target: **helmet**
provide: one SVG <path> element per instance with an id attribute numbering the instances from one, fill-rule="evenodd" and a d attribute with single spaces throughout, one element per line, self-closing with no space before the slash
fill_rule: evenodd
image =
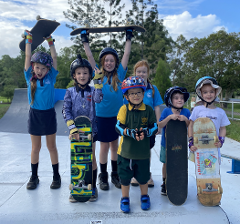
<path id="1" fill-rule="evenodd" d="M 142 88 L 144 92 L 146 89 L 145 83 L 143 78 L 136 76 L 131 76 L 127 78 L 122 82 L 122 86 L 121 88 L 124 95 L 129 89 L 138 88 Z"/>
<path id="2" fill-rule="evenodd" d="M 31 62 L 34 63 L 39 63 L 44 65 L 50 69 L 51 69 L 53 64 L 53 60 L 51 56 L 48 54 L 44 52 L 40 51 L 39 51 L 35 53 L 34 53 L 31 58 Z"/>
<path id="3" fill-rule="evenodd" d="M 99 62 L 101 65 L 101 60 L 104 55 L 111 54 L 115 56 L 117 61 L 116 62 L 116 66 L 114 67 L 118 67 L 119 63 L 119 57 L 117 51 L 115 49 L 108 47 L 106 48 L 105 48 L 100 52 L 99 57 Z"/>
<path id="4" fill-rule="evenodd" d="M 80 54 L 78 54 L 77 57 L 77 59 L 76 59 L 71 63 L 70 68 L 70 72 L 73 79 L 73 74 L 74 74 L 76 69 L 80 67 L 87 67 L 89 69 L 89 73 L 91 77 L 92 80 L 93 77 L 92 76 L 93 70 L 91 64 L 87 61 L 89 60 L 83 59 L 82 58 Z"/>
<path id="5" fill-rule="evenodd" d="M 197 82 L 195 86 L 196 93 L 199 98 L 205 102 L 202 98 L 201 91 L 202 86 L 206 84 L 210 84 L 214 89 L 217 89 L 216 94 L 216 98 L 213 100 L 215 101 L 217 97 L 220 93 L 222 89 L 218 84 L 215 78 L 209 76 L 205 76 L 201 78 L 197 81 Z"/>
<path id="6" fill-rule="evenodd" d="M 183 87 L 175 86 L 173 87 L 169 87 L 171 88 L 167 89 L 164 95 L 164 101 L 167 107 L 169 107 L 170 106 L 175 108 L 174 105 L 173 107 L 172 101 L 172 97 L 173 93 L 180 93 L 184 95 L 184 101 L 185 103 L 188 99 L 190 95 L 187 91 L 187 89 Z M 182 108 L 177 108 L 175 109 L 180 109 Z"/>

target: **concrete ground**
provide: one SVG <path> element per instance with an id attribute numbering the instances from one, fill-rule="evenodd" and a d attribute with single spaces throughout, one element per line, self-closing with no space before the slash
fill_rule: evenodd
<path id="1" fill-rule="evenodd" d="M 42 137 L 42 148 L 40 154 L 39 175 L 40 183 L 37 189 L 31 191 L 26 189 L 26 185 L 31 174 L 30 163 L 31 143 L 30 136 L 27 134 L 0 132 L 0 224 L 11 223 L 74 223 L 78 222 L 82 224 L 109 223 L 152 223 L 150 224 L 159 223 L 208 223 L 240 223 L 240 215 L 239 210 L 240 204 L 239 197 L 240 193 L 239 182 L 240 184 L 239 174 L 230 174 L 226 172 L 231 170 L 231 159 L 222 158 L 221 172 L 222 184 L 224 192 L 222 197 L 221 206 L 213 207 L 205 207 L 201 205 L 197 199 L 196 182 L 195 177 L 194 164 L 189 161 L 189 174 L 188 197 L 185 203 L 181 206 L 175 206 L 170 203 L 167 197 L 160 194 L 160 187 L 162 180 L 161 171 L 162 165 L 159 160 L 160 139 L 161 135 L 157 136 L 156 144 L 152 151 L 152 157 L 151 170 L 155 184 L 154 188 L 149 189 L 149 194 L 151 198 L 151 209 L 148 211 L 142 211 L 140 207 L 140 192 L 139 187 L 131 187 L 130 193 L 131 207 L 131 214 L 126 214 L 120 213 L 119 204 L 121 196 L 121 191 L 117 189 L 110 182 L 110 191 L 105 191 L 99 190 L 99 197 L 96 202 L 76 203 L 72 203 L 68 202 L 69 192 L 68 188 L 70 180 L 70 155 L 69 151 L 70 144 L 67 136 L 57 136 L 57 144 L 59 152 L 60 169 L 60 173 L 62 177 L 62 188 L 55 190 L 49 189 L 52 179 L 52 169 L 49 154 L 46 146 L 45 137 Z M 229 144 L 233 147 L 239 147 L 240 143 L 227 139 L 223 149 L 227 149 Z M 96 154 L 99 155 L 99 144 L 97 141 L 97 147 Z M 111 167 L 109 166 L 107 171 L 111 172 Z"/>

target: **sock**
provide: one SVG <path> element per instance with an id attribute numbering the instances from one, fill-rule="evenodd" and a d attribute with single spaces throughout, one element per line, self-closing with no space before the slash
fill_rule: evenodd
<path id="1" fill-rule="evenodd" d="M 92 177 L 93 183 L 92 182 L 93 188 L 96 188 L 97 174 L 97 169 L 96 169 L 94 170 L 93 171 L 93 179 Z"/>
<path id="2" fill-rule="evenodd" d="M 167 178 L 163 178 L 163 181 L 165 185 L 165 179 Z"/>
<path id="3" fill-rule="evenodd" d="M 111 160 L 112 170 L 113 172 L 117 172 L 117 161 L 115 161 Z"/>
<path id="4" fill-rule="evenodd" d="M 31 163 L 32 175 L 33 176 L 39 176 L 37 175 L 38 171 L 38 163 L 34 164 Z"/>
<path id="5" fill-rule="evenodd" d="M 59 172 L 59 163 L 53 165 L 52 163 L 53 173 L 53 175 L 56 177 L 60 176 L 58 170 Z"/>
<path id="6" fill-rule="evenodd" d="M 107 171 L 107 163 L 103 164 L 100 163 L 100 167 L 101 173 L 106 173 Z"/>

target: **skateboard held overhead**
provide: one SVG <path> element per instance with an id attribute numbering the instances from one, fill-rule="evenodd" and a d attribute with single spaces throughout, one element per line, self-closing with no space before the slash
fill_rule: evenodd
<path id="1" fill-rule="evenodd" d="M 187 129 L 185 121 L 174 120 L 170 120 L 166 126 L 166 188 L 168 199 L 175 205 L 182 205 L 186 201 L 188 193 L 188 157 L 187 134 Z"/>
<path id="2" fill-rule="evenodd" d="M 71 140 L 71 183 L 69 188 L 74 199 L 80 202 L 86 202 L 91 198 L 92 194 L 92 127 L 91 122 L 89 118 L 85 116 L 77 116 L 74 121 L 76 126 L 79 130 L 84 131 L 84 133 L 80 133 L 80 140 L 78 141 L 74 139 Z"/>
<path id="3" fill-rule="evenodd" d="M 72 36 L 80 34 L 83 30 L 86 30 L 88 34 L 89 33 L 100 33 L 117 32 L 121 32 L 125 31 L 129 29 L 131 29 L 138 32 L 144 32 L 146 31 L 145 28 L 142 27 L 137 25 L 132 25 L 127 22 L 125 26 L 106 27 L 90 27 L 90 25 L 88 21 L 84 21 L 85 27 L 75 29 L 69 34 L 72 35 Z"/>
<path id="4" fill-rule="evenodd" d="M 194 121 L 193 129 L 194 145 L 198 148 L 195 152 L 195 168 L 197 188 L 197 192 L 200 203 L 206 206 L 215 206 L 220 204 L 221 199 L 223 191 L 221 185 L 220 168 L 218 158 L 218 148 L 213 144 L 218 141 L 218 139 L 215 126 L 211 119 L 207 118 L 199 118 Z"/>
<path id="5" fill-rule="evenodd" d="M 40 45 L 44 42 L 45 38 L 51 35 L 56 29 L 60 24 L 60 23 L 54 20 L 52 20 L 44 19 L 39 16 L 36 17 L 37 21 L 37 22 L 33 28 L 29 31 L 32 35 L 32 39 L 33 39 L 31 47 L 32 52 L 33 51 Z M 19 44 L 19 48 L 23 51 L 25 51 L 25 36 L 23 33 L 22 37 L 24 38 Z"/>

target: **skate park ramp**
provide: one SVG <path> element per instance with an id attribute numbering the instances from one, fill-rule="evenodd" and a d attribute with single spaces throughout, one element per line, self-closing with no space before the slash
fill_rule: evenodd
<path id="1" fill-rule="evenodd" d="M 21 89 L 15 89 L 14 94 L 14 96 L 11 104 L 8 110 L 4 116 L 0 119 L 0 132 L 22 133 L 28 134 L 27 124 L 28 126 L 28 115 L 29 109 L 30 107 L 28 103 L 27 88 L 23 88 Z M 57 116 L 57 135 L 68 135 L 68 129 L 64 121 L 62 116 L 62 112 L 63 100 L 58 100 L 56 99 L 55 108 Z M 63 94 L 56 90 L 55 94 L 59 95 L 61 99 L 63 99 Z"/>

